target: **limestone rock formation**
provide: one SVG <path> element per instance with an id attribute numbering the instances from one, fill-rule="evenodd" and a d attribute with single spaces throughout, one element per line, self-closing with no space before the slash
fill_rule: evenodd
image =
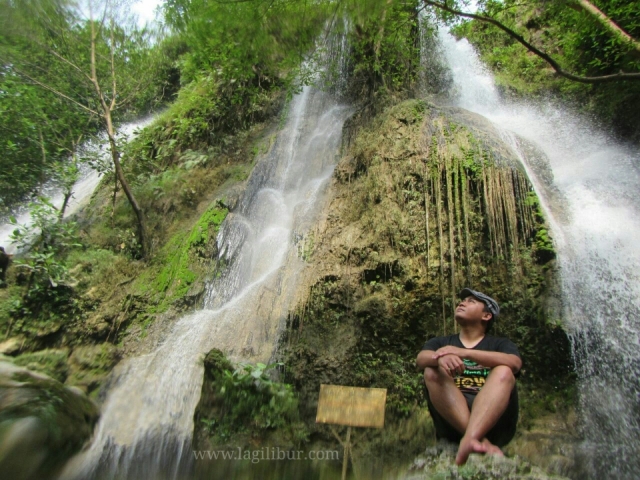
<path id="1" fill-rule="evenodd" d="M 403 431 L 426 431 L 420 412 L 426 408 L 420 374 L 415 371 L 415 356 L 429 337 L 456 333 L 453 315 L 458 293 L 465 286 L 489 293 L 501 303 L 502 311 L 492 334 L 511 338 L 519 347 L 525 365 L 520 377 L 522 431 L 539 414 L 538 405 L 565 408 L 572 394 L 549 396 L 547 392 L 564 392 L 572 384 L 569 339 L 557 322 L 556 312 L 549 308 L 556 276 L 553 248 L 538 200 L 526 173 L 510 147 L 490 124 L 472 112 L 413 99 L 394 106 L 370 119 L 356 114 L 345 127 L 343 155 L 335 170 L 331 203 L 314 230 L 299 241 L 299 249 L 307 267 L 297 309 L 292 313 L 282 348 L 288 381 L 295 385 L 307 423 L 313 423 L 320 383 L 387 388 L 387 407 L 384 431 L 364 431 L 355 455 L 401 456 L 420 451 L 435 440 L 432 433 L 404 438 Z M 320 434 L 332 437 L 319 426 L 312 426 Z"/>

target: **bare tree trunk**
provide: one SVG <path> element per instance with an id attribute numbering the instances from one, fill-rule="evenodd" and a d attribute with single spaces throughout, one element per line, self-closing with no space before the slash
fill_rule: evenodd
<path id="1" fill-rule="evenodd" d="M 114 220 L 116 204 L 118 189 L 118 177 L 117 172 L 114 171 L 114 183 L 113 187 L 112 204 L 111 218 L 111 222 L 112 228 L 114 225 Z"/>
<path id="2" fill-rule="evenodd" d="M 59 212 L 59 220 L 62 220 L 63 218 L 70 199 L 73 194 L 73 188 L 77 179 L 74 174 L 74 178 L 67 179 L 70 181 L 70 184 L 64 185 L 65 189 L 63 202 Z M 82 138 L 82 134 L 76 141 L 72 141 L 72 153 L 71 151 L 73 166 L 77 174 L 77 149 L 80 142 Z"/>
<path id="3" fill-rule="evenodd" d="M 111 110 L 106 110 L 104 117 L 107 124 L 107 131 L 109 139 L 111 154 L 117 178 L 127 198 L 133 209 L 137 219 L 138 232 L 137 233 L 139 242 L 141 246 L 143 256 L 146 257 L 148 253 L 148 243 L 146 233 L 146 224 L 143 212 L 133 194 L 124 175 L 120 162 L 120 152 L 116 144 L 115 135 L 111 119 Z"/>
<path id="4" fill-rule="evenodd" d="M 111 40 L 110 44 L 111 52 L 111 100 L 107 103 L 99 83 L 97 75 L 96 62 L 96 40 L 97 36 L 93 19 L 93 12 L 90 10 L 91 24 L 91 72 L 90 79 L 95 89 L 101 106 L 109 140 L 111 155 L 117 179 L 120 183 L 131 206 L 136 216 L 137 222 L 137 235 L 139 243 L 141 247 L 143 257 L 147 256 L 149 249 L 146 233 L 146 227 L 144 215 L 127 182 L 120 163 L 120 152 L 117 146 L 111 113 L 116 106 L 117 92 L 117 86 L 115 70 L 114 51 L 114 24 L 112 19 L 111 24 Z"/>
<path id="5" fill-rule="evenodd" d="M 58 216 L 59 220 L 63 220 L 65 211 L 69 201 L 72 195 L 72 191 L 68 189 L 65 193 L 62 206 L 60 208 Z"/>
<path id="6" fill-rule="evenodd" d="M 40 146 L 42 158 L 42 169 L 40 177 L 40 186 L 39 188 L 40 194 L 43 194 L 42 190 L 46 181 L 45 173 L 46 165 L 46 150 L 42 133 L 42 129 L 38 129 Z"/>

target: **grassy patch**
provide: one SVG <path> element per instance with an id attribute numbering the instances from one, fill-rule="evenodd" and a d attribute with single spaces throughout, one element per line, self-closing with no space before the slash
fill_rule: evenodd
<path id="1" fill-rule="evenodd" d="M 15 359 L 14 363 L 34 371 L 43 373 L 63 383 L 64 383 L 67 377 L 69 368 L 67 362 L 69 354 L 67 349 L 55 350 L 44 350 L 32 353 L 28 353 L 21 355 Z"/>

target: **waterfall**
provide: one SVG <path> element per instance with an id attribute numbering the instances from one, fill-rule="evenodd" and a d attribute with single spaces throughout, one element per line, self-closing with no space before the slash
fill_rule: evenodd
<path id="1" fill-rule="evenodd" d="M 447 32 L 440 31 L 439 38 L 453 77 L 452 99 L 459 106 L 482 115 L 494 123 L 522 161 L 540 198 L 552 231 L 557 253 L 562 289 L 564 323 L 571 339 L 578 377 L 580 422 L 583 440 L 578 453 L 581 473 L 590 478 L 636 478 L 640 467 L 640 269 L 640 251 L 636 242 L 640 235 L 640 203 L 636 195 L 640 190 L 640 152 L 637 148 L 620 143 L 580 116 L 551 101 L 534 104 L 502 100 L 492 78 L 466 40 L 457 41 Z"/>
<path id="2" fill-rule="evenodd" d="M 87 203 L 102 178 L 100 171 L 108 170 L 112 167 L 108 147 L 105 147 L 107 140 L 106 134 L 102 133 L 98 138 L 84 142 L 79 148 L 77 153 L 78 157 L 91 158 L 93 163 L 100 166 L 99 171 L 85 164 L 79 166 L 79 177 L 73 187 L 73 193 L 65 210 L 65 218 L 75 213 Z M 150 115 L 131 122 L 127 122 L 118 128 L 117 137 L 117 142 L 127 142 L 134 136 L 136 132 L 151 123 L 156 115 Z M 64 199 L 64 194 L 60 187 L 53 182 L 48 182 L 41 188 L 41 194 L 50 198 L 51 202 L 56 208 L 61 209 Z M 0 224 L 0 244 L 9 253 L 15 253 L 17 247 L 11 242 L 10 237 L 15 227 L 9 223 Z M 26 203 L 15 208 L 13 213 L 18 224 L 26 226 L 32 224 L 27 201 Z"/>
<path id="3" fill-rule="evenodd" d="M 259 160 L 249 179 L 243 196 L 223 224 L 217 240 L 222 264 L 226 265 L 208 285 L 204 309 L 180 318 L 159 345 L 146 355 L 125 360 L 116 367 L 92 446 L 69 464 L 62 478 L 177 478 L 188 474 L 192 457 L 191 444 L 194 411 L 199 400 L 203 376 L 202 357 L 213 348 L 219 348 L 234 360 L 267 362 L 272 356 L 295 292 L 298 275 L 305 266 L 295 246 L 305 235 L 323 204 L 323 198 L 339 152 L 343 123 L 351 112 L 329 93 L 307 86 L 293 98 L 288 108 L 286 121 L 270 151 Z"/>

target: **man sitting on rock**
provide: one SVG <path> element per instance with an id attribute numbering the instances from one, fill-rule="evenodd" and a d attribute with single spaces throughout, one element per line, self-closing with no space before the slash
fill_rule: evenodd
<path id="1" fill-rule="evenodd" d="M 523 365 L 517 347 L 508 339 L 486 335 L 499 313 L 499 307 L 496 301 L 483 293 L 466 288 L 459 293 L 461 300 L 455 311 L 455 319 L 461 329 L 459 334 L 433 338 L 427 341 L 417 358 L 417 367 L 424 371 L 424 378 L 427 389 L 428 407 L 434 423 L 437 438 L 459 443 L 456 461 L 458 465 L 464 464 L 471 453 L 502 455 L 501 448 L 514 437 L 518 416 L 518 403 L 515 376 Z"/>

